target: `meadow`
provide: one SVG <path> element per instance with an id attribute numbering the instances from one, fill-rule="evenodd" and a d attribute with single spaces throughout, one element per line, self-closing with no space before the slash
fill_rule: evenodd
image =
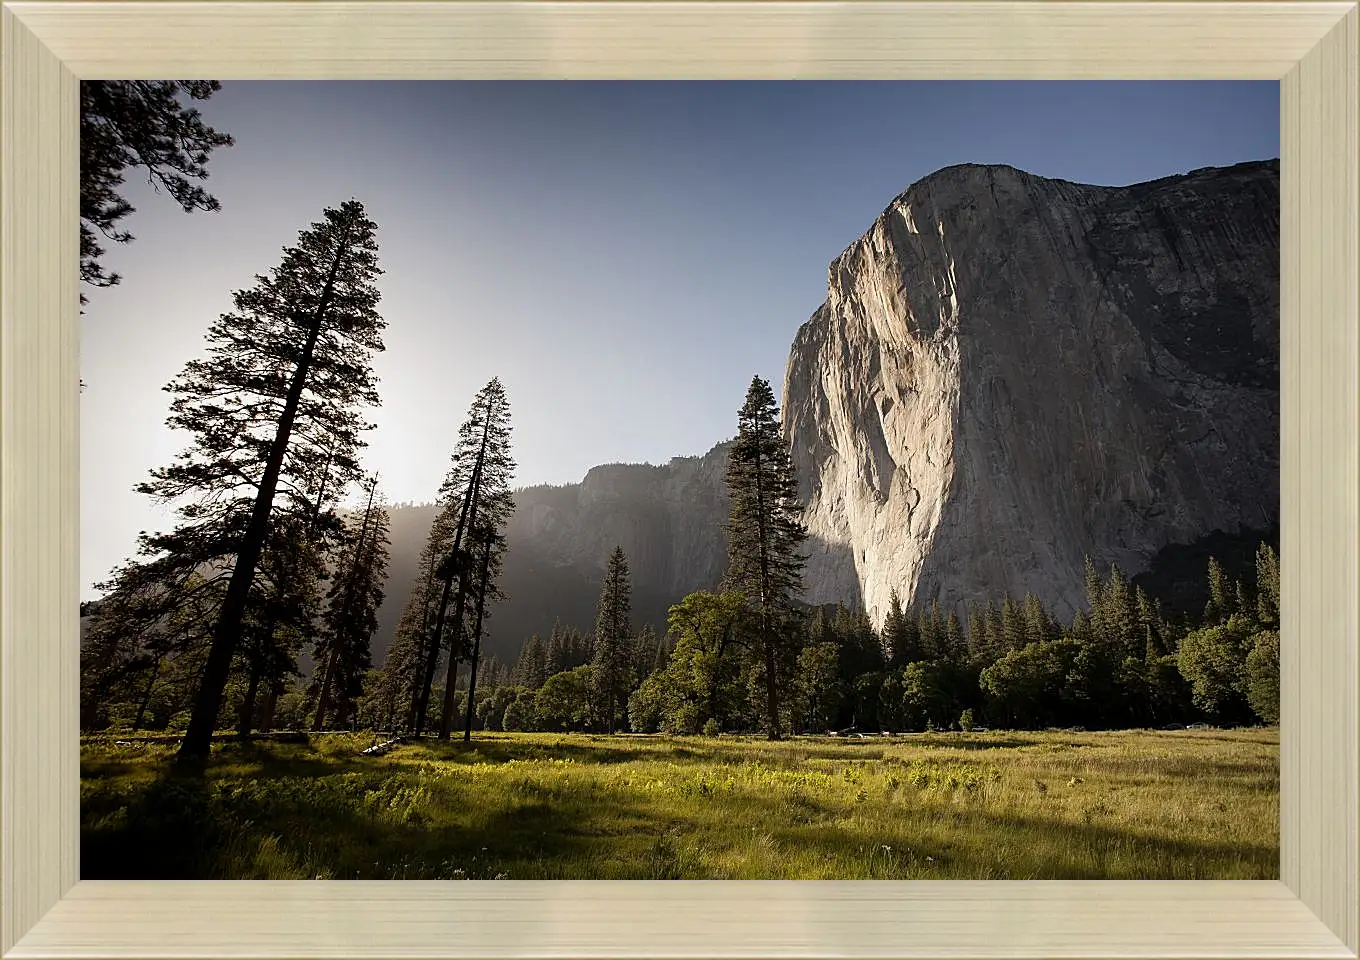
<path id="1" fill-rule="evenodd" d="M 755 738 L 479 733 L 473 743 L 424 741 L 401 744 L 383 755 L 362 755 L 375 735 L 339 733 L 218 744 L 201 775 L 175 773 L 172 740 L 139 735 L 88 737 L 81 742 L 81 877 L 93 879 L 1277 879 L 1279 844 L 1278 729 L 1234 730 L 945 733 L 866 738 L 801 737 L 778 743 Z"/>

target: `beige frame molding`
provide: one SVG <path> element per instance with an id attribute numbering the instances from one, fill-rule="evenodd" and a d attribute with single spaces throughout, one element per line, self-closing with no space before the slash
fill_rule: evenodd
<path id="1" fill-rule="evenodd" d="M 1360 947 L 1360 712 L 1360 439 L 1360 313 L 1358 307 L 1357 5 L 1350 2 L 814 2 L 238 2 L 2 2 L 0 6 L 0 613 L 0 957 L 566 957 L 1355 958 Z M 1280 79 L 1282 131 L 1283 689 L 1281 882 L 860 882 L 556 883 L 78 882 L 77 699 L 77 79 L 166 76 L 265 77 L 1228 78 Z"/>

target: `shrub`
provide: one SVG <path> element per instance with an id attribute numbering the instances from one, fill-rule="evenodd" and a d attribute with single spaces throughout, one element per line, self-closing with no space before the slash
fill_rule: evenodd
<path id="1" fill-rule="evenodd" d="M 586 665 L 554 675 L 547 680 L 536 696 L 536 712 L 540 728 L 557 732 L 586 730 L 591 724 L 593 713 L 593 667 Z"/>
<path id="2" fill-rule="evenodd" d="M 669 680 L 664 671 L 658 670 L 649 675 L 629 698 L 627 706 L 631 730 L 638 733 L 653 733 L 659 730 L 667 711 L 667 706 L 670 699 Z"/>
<path id="3" fill-rule="evenodd" d="M 532 732 L 538 729 L 538 720 L 536 708 L 536 692 L 526 689 L 522 689 L 515 699 L 506 706 L 502 719 L 502 729 L 506 731 Z"/>

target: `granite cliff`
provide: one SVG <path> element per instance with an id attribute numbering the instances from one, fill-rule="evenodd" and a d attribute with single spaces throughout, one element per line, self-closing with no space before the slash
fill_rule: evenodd
<path id="1" fill-rule="evenodd" d="M 1137 573 L 1161 548 L 1212 532 L 1271 527 L 1279 516 L 1279 193 L 1277 160 L 1206 170 L 1118 189 L 1043 179 L 1003 165 L 944 168 L 909 188 L 830 266 L 827 300 L 796 333 L 783 395 L 784 418 L 814 540 L 806 578 L 812 602 L 858 596 L 877 621 L 895 587 L 905 600 L 954 606 L 982 596 L 1037 594 L 1066 616 L 1082 601 L 1084 556 Z"/>

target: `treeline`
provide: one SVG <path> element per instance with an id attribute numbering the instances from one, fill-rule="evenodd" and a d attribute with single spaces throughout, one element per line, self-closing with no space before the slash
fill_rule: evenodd
<path id="1" fill-rule="evenodd" d="M 981 604 L 964 619 L 933 604 L 925 611 L 908 610 L 894 595 L 882 629 L 875 629 L 868 616 L 840 604 L 808 609 L 797 623 L 798 657 L 784 680 L 781 712 L 785 728 L 798 733 L 923 731 L 991 727 L 1018 729 L 1078 726 L 1093 729 L 1164 726 L 1208 722 L 1223 726 L 1279 722 L 1279 569 L 1275 551 L 1260 544 L 1255 583 L 1230 582 L 1215 559 L 1207 565 L 1208 604 L 1201 617 L 1170 619 L 1114 566 L 1103 577 L 1087 562 L 1087 607 L 1062 624 L 1033 596 Z M 749 657 L 754 622 L 744 598 L 737 592 L 696 592 L 671 608 L 668 633 L 661 638 L 645 627 L 632 642 L 626 662 L 629 728 L 634 731 L 700 734 L 765 730 L 760 680 Z M 609 714 L 593 657 L 544 657 L 544 643 L 537 636 L 529 638 L 503 686 L 491 686 L 475 698 L 476 728 L 528 731 L 606 731 Z M 555 628 L 549 647 L 559 650 L 568 635 L 589 651 L 590 637 Z"/>

